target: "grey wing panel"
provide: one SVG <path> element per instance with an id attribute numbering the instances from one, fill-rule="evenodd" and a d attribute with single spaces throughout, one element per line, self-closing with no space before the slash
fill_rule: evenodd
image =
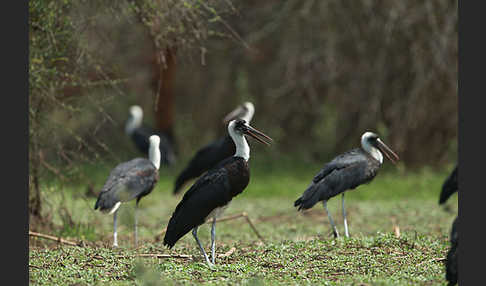
<path id="1" fill-rule="evenodd" d="M 347 152 L 340 155 L 335 158 L 330 162 L 324 165 L 324 166 L 319 172 L 313 179 L 313 182 L 317 183 L 333 171 L 344 168 L 348 166 L 362 162 L 367 160 L 366 156 L 361 152 L 357 148 Z"/>
<path id="2" fill-rule="evenodd" d="M 366 161 L 361 161 L 348 166 L 344 168 L 334 170 L 330 173 L 322 180 L 317 183 L 315 187 L 319 193 L 320 200 L 326 200 L 339 194 L 349 189 L 353 189 L 362 184 L 367 182 L 373 178 L 375 174 L 368 172 L 368 165 Z"/>
<path id="3" fill-rule="evenodd" d="M 128 201 L 147 191 L 153 187 L 157 180 L 157 171 L 151 162 L 145 159 L 141 160 L 134 160 L 127 162 L 127 164 L 121 167 L 122 172 L 120 174 L 113 176 L 105 185 L 104 190 L 114 194 L 112 195 L 121 201 Z"/>

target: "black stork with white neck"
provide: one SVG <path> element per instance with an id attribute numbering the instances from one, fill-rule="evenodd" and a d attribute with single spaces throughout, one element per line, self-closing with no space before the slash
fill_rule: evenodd
<path id="1" fill-rule="evenodd" d="M 141 198 L 151 193 L 159 178 L 160 157 L 161 157 L 159 148 L 160 138 L 156 135 L 152 135 L 149 139 L 150 145 L 148 153 L 149 153 L 148 159 L 144 158 L 136 158 L 118 165 L 112 170 L 99 195 L 94 208 L 95 210 L 99 208 L 101 212 L 106 212 L 110 214 L 114 214 L 114 224 L 113 247 L 118 247 L 117 236 L 117 212 L 122 202 L 126 202 L 136 198 L 135 219 L 135 246 L 138 242 L 137 215 L 138 205 Z"/>
<path id="2" fill-rule="evenodd" d="M 383 153 L 394 165 L 400 158 L 386 145 L 382 141 L 377 134 L 370 132 L 365 132 L 361 138 L 361 148 L 357 148 L 344 153 L 336 157 L 324 166 L 314 178 L 301 197 L 296 200 L 294 204 L 300 210 L 308 209 L 314 206 L 317 202 L 322 201 L 332 227 L 335 238 L 339 236 L 337 229 L 327 208 L 327 200 L 339 194 L 342 194 L 342 209 L 344 221 L 345 233 L 346 237 L 349 237 L 345 208 L 344 207 L 344 192 L 355 188 L 362 184 L 370 182 L 376 175 L 383 162 Z"/>
<path id="3" fill-rule="evenodd" d="M 250 155 L 250 149 L 244 135 L 247 135 L 268 146 L 272 140 L 271 138 L 247 124 L 244 120 L 238 119 L 231 121 L 228 125 L 228 132 L 237 147 L 234 156 L 228 158 L 222 161 L 197 180 L 185 194 L 173 213 L 168 224 L 163 243 L 171 249 L 177 241 L 191 230 L 200 250 L 209 266 L 212 266 L 215 262 L 215 229 L 216 219 L 228 205 L 234 197 L 241 193 L 249 183 L 250 176 L 248 162 Z M 197 236 L 197 230 L 200 225 L 204 223 L 207 219 L 212 219 L 211 238 L 211 247 L 212 263 L 209 259 Z"/>
<path id="4" fill-rule="evenodd" d="M 182 170 L 175 181 L 173 193 L 177 194 L 188 181 L 199 176 L 216 165 L 219 162 L 231 156 L 235 153 L 235 145 L 232 139 L 228 134 L 199 149 L 192 159 L 189 162 L 185 169 Z M 225 125 L 230 121 L 237 118 L 245 120 L 249 125 L 250 123 L 255 111 L 254 105 L 250 102 L 245 102 L 224 117 L 223 122 Z"/>
<path id="5" fill-rule="evenodd" d="M 158 135 L 160 139 L 159 147 L 161 155 L 161 165 L 171 166 L 176 163 L 176 158 L 174 144 L 172 136 L 164 132 L 160 132 L 142 123 L 143 121 L 143 111 L 141 107 L 137 105 L 134 105 L 129 108 L 129 117 L 126 122 L 125 127 L 125 132 L 132 140 L 138 150 L 143 154 L 148 155 L 149 147 L 149 137 L 152 135 Z"/>
<path id="6" fill-rule="evenodd" d="M 444 182 L 442 188 L 439 199 L 439 203 L 440 205 L 445 203 L 449 198 L 452 194 L 458 191 L 458 165 L 456 165 L 456 166 L 451 173 Z"/>

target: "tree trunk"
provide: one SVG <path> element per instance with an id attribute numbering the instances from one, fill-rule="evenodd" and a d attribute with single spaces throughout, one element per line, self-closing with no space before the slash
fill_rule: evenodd
<path id="1" fill-rule="evenodd" d="M 167 134 L 172 142 L 174 142 L 173 128 L 174 120 L 174 95 L 173 88 L 174 84 L 176 67 L 175 56 L 175 49 L 167 48 L 163 55 L 159 51 L 153 61 L 153 67 L 152 88 L 154 91 L 156 104 L 155 117 L 158 130 Z"/>

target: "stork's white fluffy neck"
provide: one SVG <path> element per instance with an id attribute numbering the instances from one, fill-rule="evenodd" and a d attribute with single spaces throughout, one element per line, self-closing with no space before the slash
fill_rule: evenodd
<path id="1" fill-rule="evenodd" d="M 371 156 L 382 164 L 383 162 L 383 156 L 381 152 L 376 147 L 372 146 L 366 138 L 362 138 L 361 143 L 363 149 L 371 155 Z"/>
<path id="2" fill-rule="evenodd" d="M 149 150 L 148 155 L 149 153 L 149 160 L 153 163 L 157 170 L 159 169 L 160 165 L 161 155 L 159 147 L 159 144 L 158 144 L 154 142 L 150 142 Z"/>
<path id="3" fill-rule="evenodd" d="M 233 131 L 232 124 L 228 125 L 228 130 L 231 137 L 234 142 L 236 147 L 236 151 L 234 155 L 234 156 L 241 157 L 246 161 L 248 161 L 250 157 L 250 149 L 248 144 L 244 135 L 238 134 L 237 134 Z"/>

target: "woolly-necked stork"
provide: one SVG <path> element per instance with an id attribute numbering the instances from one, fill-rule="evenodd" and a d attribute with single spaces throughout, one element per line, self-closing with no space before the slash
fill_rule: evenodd
<path id="1" fill-rule="evenodd" d="M 148 159 L 144 158 L 136 158 L 118 165 L 112 170 L 99 195 L 94 208 L 95 210 L 99 208 L 103 212 L 107 212 L 114 215 L 114 223 L 113 246 L 117 248 L 117 212 L 122 202 L 126 202 L 136 198 L 135 219 L 135 246 L 138 243 L 137 216 L 138 205 L 141 198 L 149 194 L 153 189 L 159 178 L 160 157 L 161 158 L 159 147 L 160 139 L 158 135 L 152 135 L 149 139 L 150 145 L 148 153 L 149 153 Z"/>
<path id="2" fill-rule="evenodd" d="M 342 209 L 344 221 L 345 233 L 346 237 L 349 237 L 345 208 L 344 207 L 344 192 L 357 187 L 362 184 L 370 182 L 376 175 L 383 161 L 382 151 L 390 161 L 395 164 L 400 158 L 386 145 L 382 141 L 377 134 L 370 132 L 365 132 L 361 138 L 361 148 L 357 148 L 344 153 L 336 157 L 331 161 L 326 164 L 314 178 L 301 197 L 294 202 L 294 206 L 298 206 L 298 210 L 308 209 L 314 206 L 317 202 L 322 201 L 332 227 L 335 238 L 339 236 L 337 229 L 327 208 L 327 200 L 337 195 L 342 193 Z"/>
<path id="3" fill-rule="evenodd" d="M 250 155 L 250 149 L 244 135 L 248 135 L 260 142 L 269 145 L 272 140 L 271 138 L 247 124 L 244 120 L 238 119 L 231 121 L 228 125 L 228 131 L 236 146 L 235 155 L 222 161 L 197 180 L 185 194 L 173 213 L 168 224 L 164 239 L 164 245 L 172 248 L 178 240 L 191 230 L 200 250 L 209 266 L 213 265 L 215 261 L 215 229 L 216 219 L 228 205 L 234 197 L 241 193 L 249 183 L 250 176 L 248 162 Z M 211 239 L 211 246 L 212 262 L 210 262 L 208 257 L 197 236 L 197 228 L 207 220 L 212 218 Z"/>
<path id="4" fill-rule="evenodd" d="M 450 240 L 451 246 L 447 254 L 446 265 L 446 279 L 449 283 L 448 286 L 452 286 L 457 284 L 458 278 L 458 217 L 456 217 L 452 224 L 452 228 L 450 236 Z"/>
<path id="5" fill-rule="evenodd" d="M 458 166 L 456 165 L 452 172 L 447 178 L 444 182 L 443 184 L 441 194 L 440 192 L 439 204 L 444 204 L 452 194 L 458 191 Z"/>
<path id="6" fill-rule="evenodd" d="M 164 132 L 160 132 L 142 123 L 143 119 L 143 111 L 141 107 L 137 105 L 134 105 L 129 108 L 129 117 L 126 122 L 125 127 L 125 132 L 132 140 L 139 151 L 148 156 L 149 146 L 149 137 L 152 135 L 158 135 L 160 139 L 159 147 L 161 155 L 161 164 L 168 166 L 175 164 L 176 160 L 174 141 L 171 135 Z"/>
<path id="7" fill-rule="evenodd" d="M 221 161 L 231 156 L 235 153 L 235 145 L 229 135 L 226 135 L 199 149 L 192 159 L 189 162 L 185 169 L 183 169 L 176 179 L 173 192 L 174 194 L 178 193 L 187 182 L 192 179 L 198 177 Z M 250 102 L 246 102 L 241 105 L 225 116 L 222 123 L 226 124 L 230 121 L 237 118 L 245 120 L 249 125 L 250 123 L 255 111 L 254 105 Z"/>

